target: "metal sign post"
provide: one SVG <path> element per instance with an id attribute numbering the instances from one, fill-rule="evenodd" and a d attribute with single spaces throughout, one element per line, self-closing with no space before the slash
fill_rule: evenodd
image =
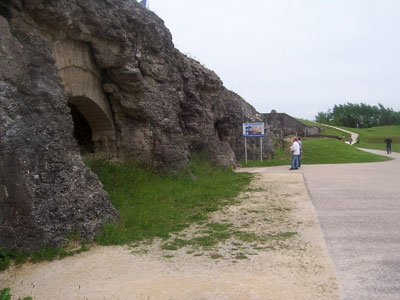
<path id="1" fill-rule="evenodd" d="M 263 152 L 262 143 L 263 139 L 264 138 L 260 137 L 260 146 L 261 158 L 261 162 L 263 162 Z"/>
<path id="2" fill-rule="evenodd" d="M 247 166 L 247 139 L 245 136 L 245 160 Z"/>

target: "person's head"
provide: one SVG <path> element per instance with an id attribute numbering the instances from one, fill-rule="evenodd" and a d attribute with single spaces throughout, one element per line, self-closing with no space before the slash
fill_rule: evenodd
<path id="1" fill-rule="evenodd" d="M 301 141 L 301 137 L 296 138 L 299 140 L 297 141 Z"/>

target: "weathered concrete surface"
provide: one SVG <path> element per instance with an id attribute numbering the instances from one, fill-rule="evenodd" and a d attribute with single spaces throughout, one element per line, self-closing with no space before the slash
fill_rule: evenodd
<path id="1" fill-rule="evenodd" d="M 400 298 L 400 183 L 400 153 L 393 153 L 389 155 L 397 160 L 378 163 L 321 165 L 302 165 L 301 169 L 294 172 L 303 174 L 310 194 L 318 215 L 327 245 L 336 267 L 345 300 L 394 300 Z M 269 168 L 252 168 L 251 172 L 290 172 L 287 166 Z M 365 151 L 387 156 L 384 151 L 372 150 Z"/>
<path id="2" fill-rule="evenodd" d="M 76 231 L 82 238 L 92 239 L 95 234 L 100 232 L 103 224 L 117 218 L 117 212 L 107 199 L 107 195 L 98 179 L 83 162 L 72 135 L 72 120 L 70 115 L 65 113 L 69 110 L 65 93 L 54 64 L 50 49 L 44 40 L 38 36 L 21 31 L 16 31 L 11 35 L 8 21 L 0 15 L 0 182 L 0 248 L 11 248 L 36 249 L 46 244 L 55 245 L 65 241 L 65 235 Z"/>
<path id="3" fill-rule="evenodd" d="M 320 128 L 316 126 L 308 126 L 291 116 L 285 113 L 279 113 L 273 110 L 269 113 L 263 113 L 264 119 L 267 124 L 271 126 L 271 130 L 272 130 L 274 134 L 282 138 L 289 135 L 306 136 L 314 136 L 319 134 Z"/>
<path id="4" fill-rule="evenodd" d="M 244 140 L 241 133 L 241 123 L 246 122 L 262 122 L 262 115 L 239 96 L 227 90 L 218 76 L 212 71 L 207 69 L 198 62 L 182 54 L 174 47 L 171 35 L 161 19 L 136 1 L 124 0 L 79 0 L 75 1 L 59 0 L 55 1 L 33 0 L 18 1 L 13 0 L 0 4 L 0 11 L 9 19 L 12 34 L 17 29 L 43 37 L 50 46 L 70 101 L 87 120 L 92 130 L 92 142 L 99 143 L 106 140 L 116 156 L 127 157 L 132 161 L 160 169 L 177 169 L 186 165 L 191 154 L 197 151 L 208 151 L 213 161 L 224 166 L 235 166 L 236 160 L 244 158 Z M 270 157 L 273 152 L 268 126 L 263 146 L 265 158 Z M 249 145 L 254 144 L 256 140 L 250 140 Z"/>
<path id="5" fill-rule="evenodd" d="M 207 151 L 213 161 L 222 166 L 235 166 L 237 159 L 243 158 L 244 148 L 241 127 L 242 122 L 262 122 L 262 115 L 238 95 L 226 89 L 219 77 L 196 61 L 180 53 L 173 45 L 171 34 L 159 17 L 134 0 L 23 0 L 0 1 L 1 30 L 0 65 L 0 188 L 3 192 L 0 199 L 0 247 L 37 247 L 41 244 L 61 244 L 66 234 L 76 230 L 84 237 L 91 238 L 100 230 L 102 224 L 116 216 L 98 179 L 83 163 L 73 136 L 74 128 L 85 128 L 81 139 L 111 151 L 108 157 L 116 156 L 160 170 L 175 171 L 186 166 L 192 153 Z M 273 154 L 271 139 L 267 128 L 263 146 L 265 159 Z M 71 121 L 71 111 L 75 122 L 74 127 Z M 249 148 L 256 143 L 249 140 Z"/>
<path id="6" fill-rule="evenodd" d="M 106 139 L 110 141 L 115 141 L 115 134 L 114 121 L 109 101 L 103 90 L 103 81 L 101 72 L 95 62 L 89 46 L 87 43 L 71 40 L 73 39 L 64 39 L 50 42 L 57 69 L 61 78 L 70 103 L 74 104 L 82 114 L 91 126 L 92 134 L 92 140 L 98 143 L 102 140 Z"/>

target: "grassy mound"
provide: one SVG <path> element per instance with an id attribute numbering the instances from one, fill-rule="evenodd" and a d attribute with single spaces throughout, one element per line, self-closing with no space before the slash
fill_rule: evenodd
<path id="1" fill-rule="evenodd" d="M 378 162 L 389 160 L 390 158 L 369 153 L 360 150 L 354 147 L 344 143 L 336 139 L 322 138 L 324 139 L 304 138 L 303 141 L 302 164 L 326 164 L 349 163 Z M 274 159 L 261 162 L 259 161 L 249 161 L 247 166 L 243 160 L 241 163 L 242 167 L 268 166 L 291 165 L 291 157 L 289 150 L 290 143 L 287 143 L 283 148 L 275 149 Z"/>
<path id="2" fill-rule="evenodd" d="M 386 145 L 383 140 L 388 136 L 393 140 L 392 147 L 392 152 L 400 152 L 400 126 L 379 126 L 381 127 L 363 128 L 348 128 L 342 127 L 342 128 L 359 134 L 359 144 L 356 146 L 363 148 L 382 150 L 386 150 Z"/>
<path id="3" fill-rule="evenodd" d="M 134 241 L 158 237 L 167 238 L 170 233 L 182 230 L 192 222 L 206 220 L 208 212 L 216 211 L 222 206 L 230 203 L 231 199 L 239 194 L 242 189 L 249 184 L 252 175 L 235 173 L 231 169 L 217 168 L 205 159 L 196 157 L 191 160 L 189 169 L 176 176 L 160 176 L 151 171 L 138 168 L 133 165 L 120 163 L 112 163 L 104 160 L 88 161 L 88 164 L 99 177 L 109 195 L 110 200 L 120 213 L 120 221 L 118 225 L 110 224 L 106 226 L 104 235 L 98 238 L 98 242 L 104 245 L 117 244 L 124 244 Z"/>

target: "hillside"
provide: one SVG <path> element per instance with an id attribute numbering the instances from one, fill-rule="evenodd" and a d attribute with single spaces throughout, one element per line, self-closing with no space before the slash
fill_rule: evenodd
<path id="1" fill-rule="evenodd" d="M 0 101 L 0 188 L 0 205 L 4 208 L 0 212 L 0 244 L 9 247 L 36 248 L 43 244 L 61 244 L 68 233 L 78 232 L 81 237 L 90 239 L 101 230 L 102 225 L 118 217 L 97 177 L 84 165 L 81 154 L 125 160 L 163 172 L 174 172 L 187 165 L 192 152 L 208 151 L 211 160 L 222 166 L 234 166 L 244 155 L 244 142 L 242 136 L 242 123 L 262 121 L 262 116 L 237 94 L 226 89 L 217 75 L 175 49 L 170 32 L 159 17 L 135 1 L 127 0 L 60 0 L 54 1 L 38 0 L 12 1 L 0 2 Z M 267 128 L 263 148 L 265 159 L 272 155 L 272 142 Z M 255 140 L 249 142 L 249 147 L 254 147 Z"/>

